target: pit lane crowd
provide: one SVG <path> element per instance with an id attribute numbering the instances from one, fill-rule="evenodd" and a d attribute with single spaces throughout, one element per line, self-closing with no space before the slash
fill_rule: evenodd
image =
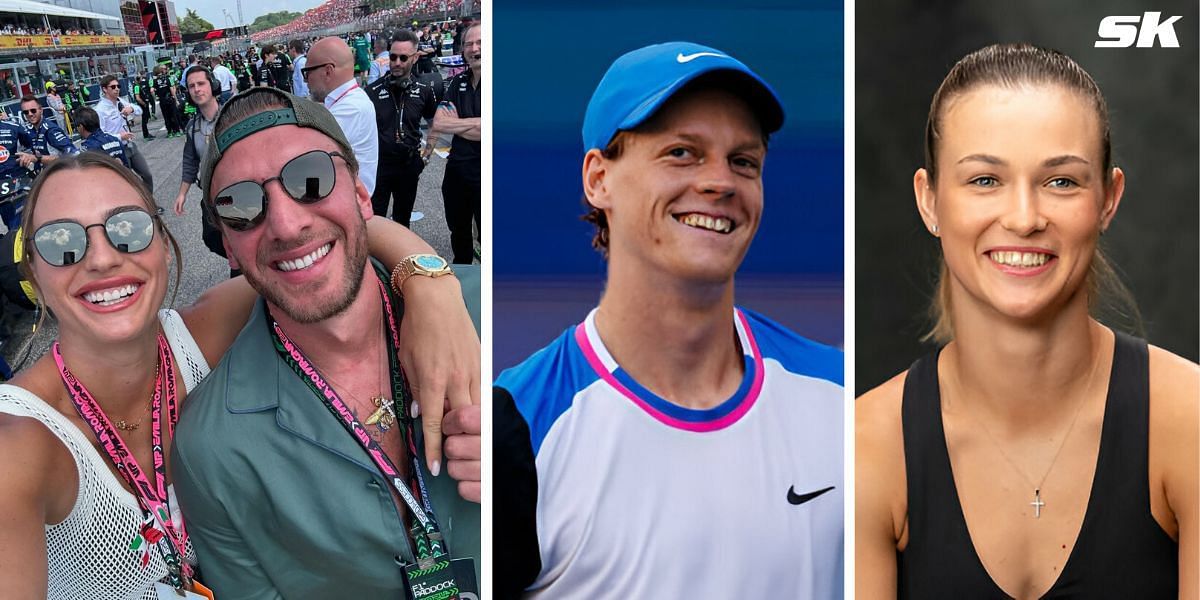
<path id="1" fill-rule="evenodd" d="M 208 56 L 191 55 L 184 61 L 159 63 L 151 70 L 123 79 L 111 74 L 100 79 L 101 99 L 94 105 L 69 83 L 46 83 L 45 107 L 34 95 L 23 96 L 18 120 L 0 111 L 0 181 L 32 178 L 60 155 L 91 151 L 107 153 L 135 172 L 153 193 L 155 181 L 135 139 L 139 120 L 142 140 L 155 139 L 148 123 L 160 113 L 168 138 L 184 137 L 181 180 L 173 209 L 182 215 L 190 187 L 198 184 L 200 165 L 220 107 L 235 94 L 257 86 L 269 86 L 322 103 L 333 113 L 350 142 L 361 166 L 360 177 L 372 198 L 375 213 L 409 226 L 421 174 L 435 152 L 447 161 L 441 188 L 454 263 L 469 263 L 479 258 L 476 242 L 480 216 L 481 28 L 470 16 L 461 20 L 359 32 L 343 37 L 297 37 L 285 43 L 250 46 L 245 52 L 227 51 Z M 210 250 L 225 255 L 217 230 L 206 219 L 203 238 Z M 11 202 L 0 206 L 0 217 L 12 232 L 20 218 Z M 443 44 L 453 39 L 451 56 L 443 56 Z"/>

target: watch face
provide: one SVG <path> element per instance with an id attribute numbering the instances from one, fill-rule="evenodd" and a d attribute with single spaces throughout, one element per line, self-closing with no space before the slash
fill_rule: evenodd
<path id="1" fill-rule="evenodd" d="M 439 256 L 428 255 L 417 257 L 414 261 L 416 265 L 423 269 L 433 271 L 443 269 L 447 264 L 445 260 Z"/>

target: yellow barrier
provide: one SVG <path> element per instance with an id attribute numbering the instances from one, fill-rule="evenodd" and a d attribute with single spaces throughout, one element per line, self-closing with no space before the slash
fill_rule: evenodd
<path id="1" fill-rule="evenodd" d="M 128 36 L 104 35 L 93 36 L 89 35 L 63 35 L 59 36 L 43 35 L 0 35 L 0 49 L 9 48 L 25 48 L 29 47 L 42 48 L 94 46 L 117 46 L 130 44 Z"/>

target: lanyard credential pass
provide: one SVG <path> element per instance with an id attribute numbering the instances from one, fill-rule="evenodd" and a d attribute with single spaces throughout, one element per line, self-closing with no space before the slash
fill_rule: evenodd
<path id="1" fill-rule="evenodd" d="M 163 411 L 165 402 L 167 434 L 174 436 L 174 427 L 178 419 L 177 390 L 171 351 L 161 332 L 158 336 L 159 359 L 152 400 L 152 448 L 154 479 L 153 486 L 112 423 L 91 394 L 66 366 L 57 341 L 52 345 L 52 353 L 63 382 L 74 405 L 81 417 L 88 425 L 111 462 L 134 491 L 147 520 L 157 526 L 157 531 L 151 525 L 142 531 L 145 540 L 153 544 L 161 555 L 168 569 L 167 582 L 178 591 L 190 587 L 191 567 L 183 558 L 188 537 L 182 523 L 177 530 L 172 520 L 168 502 L 163 431 Z"/>
<path id="2" fill-rule="evenodd" d="M 411 400 L 397 356 L 399 334 L 390 299 L 382 281 L 378 281 L 389 334 L 387 338 L 392 389 L 401 418 L 405 424 L 405 440 L 412 463 L 411 482 L 405 482 L 395 464 L 378 443 L 368 433 L 337 392 L 300 349 L 285 333 L 275 320 L 271 318 L 271 332 L 275 346 L 281 357 L 297 374 L 367 453 L 407 506 L 413 518 L 410 530 L 417 562 L 406 570 L 406 577 L 413 573 L 437 577 L 438 592 L 450 592 L 445 598 L 456 597 L 458 586 L 449 567 L 451 562 L 427 492 L 414 440 L 413 420 L 410 416 Z M 410 575 L 410 590 L 415 592 L 418 599 L 427 597 L 413 589 Z"/>

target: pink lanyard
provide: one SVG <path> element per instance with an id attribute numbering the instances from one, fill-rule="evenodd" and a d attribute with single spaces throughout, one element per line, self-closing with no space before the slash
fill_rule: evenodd
<path id="1" fill-rule="evenodd" d="M 359 84 L 355 83 L 341 94 L 329 104 L 329 108 L 331 108 L 339 101 L 345 96 L 352 91 L 359 88 Z"/>
<path id="2" fill-rule="evenodd" d="M 150 515 L 166 535 L 154 541 L 170 571 L 171 583 L 178 589 L 191 577 L 191 567 L 183 558 L 188 537 L 181 523 L 177 532 L 170 515 L 166 478 L 162 410 L 165 396 L 168 432 L 172 437 L 178 417 L 177 391 L 171 351 L 163 335 L 158 333 L 159 360 L 155 380 L 155 389 L 152 401 L 152 452 L 155 483 L 152 487 L 144 472 L 105 413 L 85 387 L 66 367 L 57 340 L 52 346 L 52 353 L 64 384 L 81 418 L 88 424 L 113 465 L 135 492 L 142 510 Z"/>

